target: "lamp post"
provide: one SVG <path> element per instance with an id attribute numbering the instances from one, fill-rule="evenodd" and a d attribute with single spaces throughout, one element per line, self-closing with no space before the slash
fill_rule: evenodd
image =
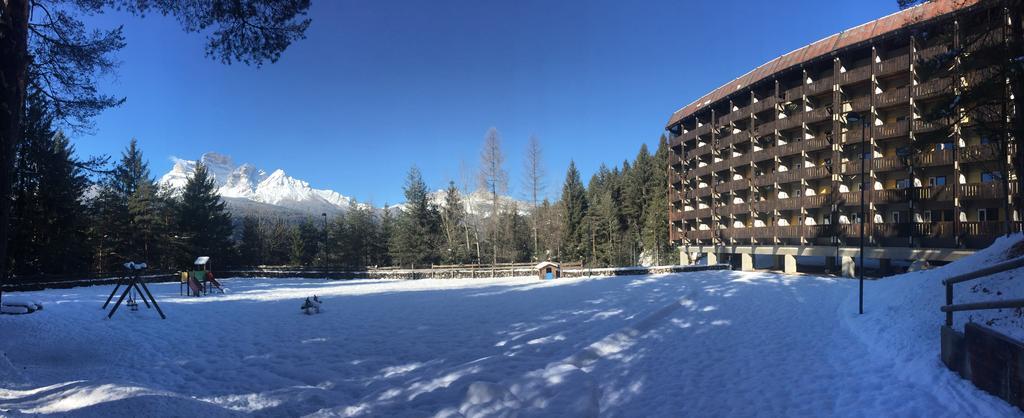
<path id="1" fill-rule="evenodd" d="M 322 212 L 323 226 L 323 242 L 322 246 L 324 254 L 324 267 L 325 273 L 329 271 L 330 264 L 329 261 L 329 252 L 327 246 L 328 237 L 327 220 L 327 214 Z"/>
<path id="2" fill-rule="evenodd" d="M 854 112 L 847 113 L 847 123 L 854 122 L 860 122 L 861 128 L 861 149 L 860 180 L 861 197 L 860 202 L 860 244 L 858 274 L 859 280 L 859 314 L 863 314 L 864 284 L 864 257 L 865 243 L 864 238 L 865 234 L 866 212 L 865 206 L 866 184 L 865 171 L 866 149 L 865 137 L 866 131 L 866 119 L 858 113 Z"/>

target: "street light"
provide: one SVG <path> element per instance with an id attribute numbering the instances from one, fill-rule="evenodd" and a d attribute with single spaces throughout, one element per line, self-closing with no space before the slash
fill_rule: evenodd
<path id="1" fill-rule="evenodd" d="M 847 113 L 847 123 L 856 122 L 860 122 L 861 128 L 861 144 L 860 185 L 861 192 L 860 207 L 860 243 L 858 277 L 859 275 L 859 315 L 864 313 L 863 305 L 864 293 L 864 253 L 865 241 L 864 241 L 866 217 L 865 202 L 865 168 L 866 146 L 865 142 L 866 124 L 866 119 L 858 113 L 854 112 Z"/>

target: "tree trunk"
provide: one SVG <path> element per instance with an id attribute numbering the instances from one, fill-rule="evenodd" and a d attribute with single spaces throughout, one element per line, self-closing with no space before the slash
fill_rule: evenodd
<path id="1" fill-rule="evenodd" d="M 13 169 L 15 145 L 21 138 L 21 118 L 25 95 L 27 75 L 27 67 L 29 59 L 27 51 L 29 8 L 29 0 L 5 0 L 0 15 L 0 284 L 6 281 L 9 273 L 7 251 L 10 229 L 11 198 L 13 182 Z M 2 293 L 0 293 L 0 305 L 2 305 Z"/>

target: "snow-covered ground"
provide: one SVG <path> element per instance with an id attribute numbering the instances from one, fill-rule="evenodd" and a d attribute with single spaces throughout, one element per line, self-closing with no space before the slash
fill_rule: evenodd
<path id="1" fill-rule="evenodd" d="M 938 360 L 941 290 L 934 272 L 914 280 L 892 279 L 868 283 L 867 315 L 856 316 L 856 281 L 821 277 L 716 271 L 653 276 L 629 276 L 538 281 L 534 278 L 397 281 L 330 281 L 299 279 L 227 279 L 228 294 L 196 298 L 178 297 L 178 284 L 151 285 L 169 319 L 161 321 L 153 310 L 120 311 L 109 321 L 99 307 L 112 288 L 96 287 L 26 293 L 18 296 L 42 302 L 46 309 L 32 314 L 0 316 L 0 404 L 3 414 L 148 415 L 211 416 L 236 414 L 346 416 L 471 416 L 515 412 L 527 416 L 1008 416 L 1022 413 L 946 371 Z M 323 314 L 307 316 L 300 313 L 301 300 L 315 293 L 323 300 Z M 901 312 L 898 301 L 919 303 L 918 312 Z M 898 292 L 926 295 L 899 299 Z"/>

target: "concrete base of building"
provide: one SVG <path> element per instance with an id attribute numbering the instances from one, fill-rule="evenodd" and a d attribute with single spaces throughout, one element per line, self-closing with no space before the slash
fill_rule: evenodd
<path id="1" fill-rule="evenodd" d="M 718 258 L 717 253 L 713 252 L 708 252 L 704 254 L 707 262 L 706 265 L 711 265 L 718 264 Z"/>
<path id="2" fill-rule="evenodd" d="M 775 257 L 781 263 L 781 269 L 784 273 L 789 274 L 797 273 L 797 266 L 796 257 L 791 255 L 781 255 Z"/>
<path id="3" fill-rule="evenodd" d="M 692 265 L 696 262 L 697 254 L 692 254 L 686 251 L 685 247 L 681 247 L 679 256 L 680 258 L 679 265 Z"/>
<path id="4" fill-rule="evenodd" d="M 739 266 L 741 271 L 754 271 L 754 254 L 739 254 Z"/>
<path id="5" fill-rule="evenodd" d="M 879 271 L 880 275 L 885 276 L 891 274 L 892 270 L 892 266 L 891 259 L 885 258 L 881 258 L 883 259 L 879 259 Z"/>

